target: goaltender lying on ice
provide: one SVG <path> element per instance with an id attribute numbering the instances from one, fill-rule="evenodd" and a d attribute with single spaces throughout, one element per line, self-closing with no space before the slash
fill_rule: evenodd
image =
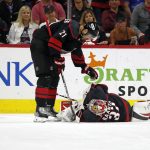
<path id="1" fill-rule="evenodd" d="M 92 84 L 85 93 L 83 97 L 84 101 L 83 102 L 73 101 L 70 107 L 68 107 L 57 114 L 55 120 L 59 121 L 72 122 L 127 122 L 141 120 L 146 120 L 150 119 L 150 100 L 144 101 L 140 100 L 142 101 L 135 102 L 133 106 L 130 106 L 129 102 L 121 97 L 113 93 L 108 93 L 108 88 L 106 85 L 102 84 Z"/>

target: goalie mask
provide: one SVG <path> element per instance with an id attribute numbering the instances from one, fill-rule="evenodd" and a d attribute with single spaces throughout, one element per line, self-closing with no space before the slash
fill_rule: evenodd
<path id="1" fill-rule="evenodd" d="M 92 22 L 88 23 L 83 27 L 83 28 L 81 32 L 81 36 L 83 41 L 90 41 L 94 42 L 98 39 L 99 35 L 99 26 L 96 24 L 98 23 Z"/>
<path id="2" fill-rule="evenodd" d="M 107 102 L 103 100 L 97 99 L 93 99 L 89 102 L 88 107 L 88 109 L 93 113 L 99 116 L 100 116 L 105 113 L 107 112 Z"/>

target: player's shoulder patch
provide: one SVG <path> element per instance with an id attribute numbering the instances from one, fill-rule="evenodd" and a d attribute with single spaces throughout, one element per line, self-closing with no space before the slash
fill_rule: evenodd
<path id="1" fill-rule="evenodd" d="M 74 20 L 70 20 L 69 24 L 69 28 L 72 36 L 73 38 L 77 39 L 79 35 L 79 23 L 78 22 Z"/>

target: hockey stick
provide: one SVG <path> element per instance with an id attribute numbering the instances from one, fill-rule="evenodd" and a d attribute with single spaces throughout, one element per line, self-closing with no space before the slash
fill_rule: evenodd
<path id="1" fill-rule="evenodd" d="M 71 99 L 70 98 L 68 90 L 67 85 L 68 84 L 66 84 L 64 76 L 62 71 L 61 70 L 61 75 L 62 79 L 65 89 L 67 96 L 67 98 Z M 74 121 L 76 117 L 76 115 L 73 109 L 72 104 L 70 107 L 73 114 L 72 119 L 72 121 Z"/>
<path id="2" fill-rule="evenodd" d="M 67 99 L 71 101 L 78 101 L 78 100 L 71 98 L 67 96 L 63 95 L 57 93 L 57 95 Z"/>
<path id="3" fill-rule="evenodd" d="M 70 98 L 67 86 L 65 80 L 64 76 L 62 71 L 61 70 L 61 75 L 64 86 L 66 93 L 68 98 Z"/>

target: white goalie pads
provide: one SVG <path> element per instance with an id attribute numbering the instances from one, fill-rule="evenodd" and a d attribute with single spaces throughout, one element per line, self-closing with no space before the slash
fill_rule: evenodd
<path id="1" fill-rule="evenodd" d="M 76 101 L 77 102 L 72 102 L 72 105 L 71 106 L 66 108 L 58 113 L 57 116 L 58 119 L 63 122 L 79 122 L 79 118 L 77 118 L 76 114 L 79 110 L 84 109 L 83 104 L 82 102 L 78 102 Z M 73 119 L 74 118 L 76 119 Z"/>
<path id="2" fill-rule="evenodd" d="M 80 122 L 80 119 L 77 115 L 76 117 L 75 115 L 75 120 L 71 119 L 74 118 L 74 116 L 79 110 L 84 109 L 83 102 L 73 101 L 72 102 L 72 106 L 70 107 L 68 107 L 58 113 L 57 116 L 58 119 L 63 122 Z M 83 93 L 83 98 L 84 100 L 91 87 L 91 85 L 87 87 L 88 88 L 84 90 Z M 73 110 L 74 112 L 74 113 L 72 112 Z"/>
<path id="3" fill-rule="evenodd" d="M 141 121 L 150 119 L 150 100 L 146 100 L 148 101 L 144 101 L 136 102 L 133 106 L 133 111 L 132 120 L 130 121 Z"/>

